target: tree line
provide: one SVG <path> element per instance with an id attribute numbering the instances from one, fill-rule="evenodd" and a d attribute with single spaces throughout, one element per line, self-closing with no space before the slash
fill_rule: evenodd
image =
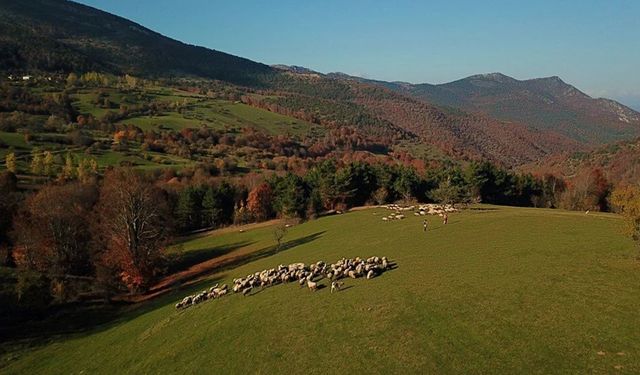
<path id="1" fill-rule="evenodd" d="M 103 175 L 89 174 L 82 178 L 58 179 L 31 193 L 19 190 L 16 175 L 6 170 L 0 179 L 1 196 L 0 201 L 0 246 L 4 263 L 16 267 L 24 279 L 18 283 L 22 294 L 29 295 L 29 291 L 59 302 L 71 301 L 88 292 L 107 297 L 114 293 L 143 292 L 167 271 L 169 261 L 165 251 L 173 238 L 193 231 L 279 218 L 312 219 L 320 215 L 357 206 L 398 202 L 434 202 L 454 204 L 476 202 L 519 206 L 560 207 L 565 199 L 575 203 L 578 199 L 563 180 L 552 175 L 537 176 L 516 173 L 485 162 L 471 162 L 466 167 L 452 166 L 424 171 L 399 163 L 374 163 L 328 159 L 318 162 L 302 174 L 287 172 L 247 175 L 242 178 L 211 176 L 206 169 L 182 170 L 177 174 L 171 170 L 144 173 L 127 168 L 109 168 Z M 610 189 L 599 172 L 594 172 L 595 184 L 578 196 L 586 204 L 592 204 L 591 209 L 605 209 Z"/>

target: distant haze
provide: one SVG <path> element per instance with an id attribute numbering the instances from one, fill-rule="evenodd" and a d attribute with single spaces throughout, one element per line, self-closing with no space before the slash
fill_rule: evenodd
<path id="1" fill-rule="evenodd" d="M 135 1 L 81 0 L 86 4 L 128 18 L 176 39 L 234 54 L 269 64 L 286 64 L 304 66 L 324 73 L 338 71 L 373 79 L 393 81 L 444 83 L 478 73 L 499 72 L 521 79 L 556 75 L 591 95 L 613 98 L 640 111 L 640 2 L 632 0 L 610 2 L 585 0 L 565 1 L 544 0 L 533 2 L 494 1 L 490 2 L 467 1 L 425 2 L 405 0 L 390 2 L 354 0 L 350 1 L 329 0 L 318 2 L 307 2 L 294 0 L 276 1 L 139 0 Z"/>

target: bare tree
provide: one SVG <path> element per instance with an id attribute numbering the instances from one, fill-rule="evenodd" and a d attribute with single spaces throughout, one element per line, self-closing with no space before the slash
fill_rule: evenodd
<path id="1" fill-rule="evenodd" d="M 288 230 L 288 225 L 284 222 L 282 222 L 275 227 L 273 231 L 274 238 L 277 242 L 277 246 L 276 251 L 278 251 L 281 249 L 282 241 L 286 235 Z"/>
<path id="2" fill-rule="evenodd" d="M 169 210 L 166 199 L 162 191 L 142 176 L 129 169 L 119 169 L 107 173 L 101 190 L 100 197 L 97 207 L 98 229 L 104 248 L 103 261 L 110 266 L 119 270 L 122 279 L 132 291 L 138 291 L 146 289 L 149 283 L 158 271 L 158 264 L 162 257 L 162 250 L 169 237 L 171 225 Z"/>

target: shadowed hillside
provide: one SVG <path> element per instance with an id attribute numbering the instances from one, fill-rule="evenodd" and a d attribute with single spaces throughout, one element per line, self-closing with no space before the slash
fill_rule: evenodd
<path id="1" fill-rule="evenodd" d="M 244 84 L 256 82 L 260 76 L 273 74 L 274 70 L 268 66 L 207 48 L 193 46 L 171 39 L 128 20 L 96 9 L 69 1 L 47 0 L 22 1 L 0 0 L 0 69 L 21 72 L 31 72 L 35 70 L 61 72 L 103 71 L 118 74 L 126 73 L 142 76 L 161 76 L 178 75 L 197 76 Z"/>

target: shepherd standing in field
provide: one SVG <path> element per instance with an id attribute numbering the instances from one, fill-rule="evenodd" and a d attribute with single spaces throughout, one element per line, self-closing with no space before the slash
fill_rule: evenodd
<path id="1" fill-rule="evenodd" d="M 427 232 L 428 223 L 426 219 L 423 222 L 423 231 L 426 232 Z"/>
<path id="2" fill-rule="evenodd" d="M 448 222 L 448 215 L 446 212 L 443 217 L 443 223 L 445 226 Z"/>

